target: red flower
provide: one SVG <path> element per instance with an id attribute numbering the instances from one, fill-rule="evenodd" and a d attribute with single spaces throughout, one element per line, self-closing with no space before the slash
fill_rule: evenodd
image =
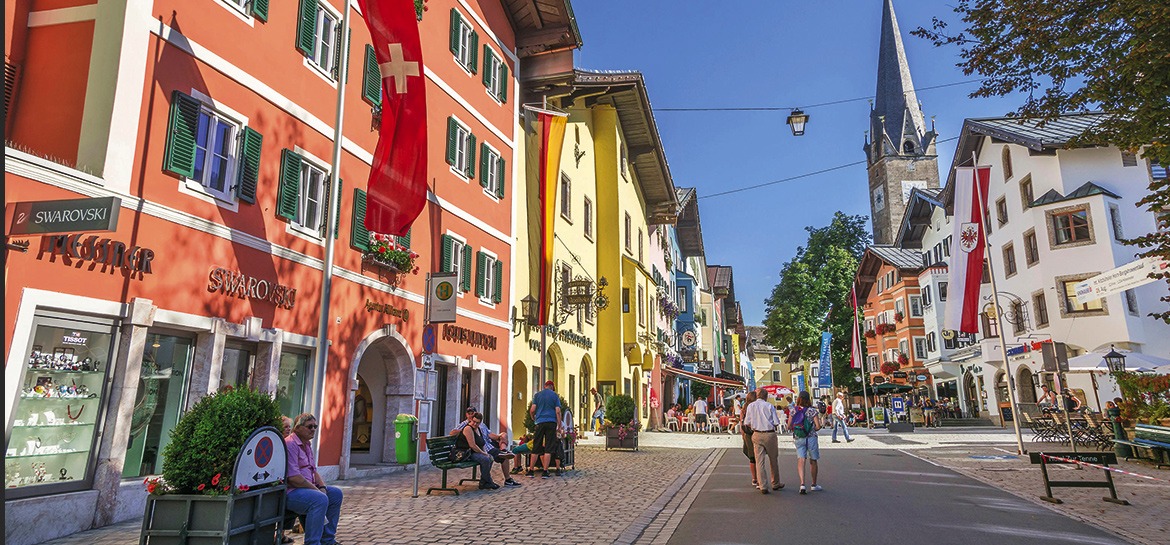
<path id="1" fill-rule="evenodd" d="M 223 489 L 225 492 L 229 491 L 230 487 L 231 486 L 225 485 L 223 488 Z"/>
<path id="2" fill-rule="evenodd" d="M 205 489 L 206 485 L 202 483 L 197 487 L 197 490 L 201 491 Z"/>
<path id="3" fill-rule="evenodd" d="M 221 477 L 221 473 L 217 473 L 211 480 L 211 484 L 214 486 L 218 486 Z"/>
<path id="4" fill-rule="evenodd" d="M 249 490 L 250 487 L 247 485 L 239 485 L 238 488 L 241 492 L 245 492 Z"/>

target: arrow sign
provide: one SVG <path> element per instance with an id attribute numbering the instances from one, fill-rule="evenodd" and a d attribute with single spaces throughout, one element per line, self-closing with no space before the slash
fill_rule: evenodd
<path id="1" fill-rule="evenodd" d="M 239 488 L 242 484 L 251 487 L 284 479 L 286 467 L 287 453 L 284 442 L 276 428 L 269 426 L 265 426 L 254 431 L 241 449 L 235 465 L 235 480 L 234 487 Z"/>

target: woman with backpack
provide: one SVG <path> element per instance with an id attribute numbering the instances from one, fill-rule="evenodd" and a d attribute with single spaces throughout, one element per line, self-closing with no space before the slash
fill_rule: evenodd
<path id="1" fill-rule="evenodd" d="M 807 391 L 800 391 L 795 409 L 789 415 L 788 428 L 792 431 L 798 458 L 798 475 L 801 483 L 799 493 L 806 494 L 804 467 L 804 460 L 808 458 L 811 471 L 811 491 L 821 491 L 822 489 L 817 483 L 819 451 L 819 445 L 816 432 L 821 426 L 820 415 L 816 408 L 812 407 L 811 399 Z"/>

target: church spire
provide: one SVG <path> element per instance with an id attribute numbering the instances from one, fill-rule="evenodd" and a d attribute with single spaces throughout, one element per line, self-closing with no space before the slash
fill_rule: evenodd
<path id="1" fill-rule="evenodd" d="M 871 113 L 872 146 L 870 152 L 871 163 L 886 155 L 912 155 L 933 154 L 934 134 L 926 125 L 914 88 L 893 6 L 892 0 L 884 0 L 878 62 L 878 72 L 876 92 L 876 102 Z"/>

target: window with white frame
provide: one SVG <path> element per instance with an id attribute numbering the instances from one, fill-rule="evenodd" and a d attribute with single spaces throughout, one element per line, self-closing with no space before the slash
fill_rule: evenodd
<path id="1" fill-rule="evenodd" d="M 448 272 L 455 272 L 457 281 L 456 282 L 458 293 L 463 293 L 469 286 L 462 281 L 466 274 L 469 279 L 470 271 L 465 271 L 465 266 L 470 267 L 469 260 L 464 261 L 463 257 L 467 251 L 467 246 L 465 241 L 452 237 L 450 239 L 452 257 L 450 263 L 450 268 Z"/>
<path id="2" fill-rule="evenodd" d="M 630 214 L 626 213 L 624 219 L 624 247 L 627 252 L 632 252 L 632 219 Z"/>
<path id="3" fill-rule="evenodd" d="M 483 162 L 480 173 L 481 185 L 487 193 L 501 199 L 504 194 L 504 162 L 500 154 L 495 150 L 485 145 L 483 147 Z"/>
<path id="4" fill-rule="evenodd" d="M 478 36 L 472 27 L 469 21 L 462 17 L 458 10 L 452 8 L 451 23 L 451 49 L 456 61 L 464 68 L 470 72 L 475 72 L 477 58 Z"/>
<path id="5" fill-rule="evenodd" d="M 337 60 L 337 52 L 339 33 L 339 23 L 337 15 L 326 9 L 323 2 L 318 2 L 317 6 L 313 49 L 310 55 L 311 62 L 327 74 L 333 74 Z"/>
<path id="6" fill-rule="evenodd" d="M 318 166 L 307 161 L 303 161 L 301 165 L 300 183 L 298 197 L 297 213 L 293 221 L 293 225 L 305 231 L 311 231 L 314 235 L 323 236 L 323 227 L 327 214 L 325 189 L 328 182 L 328 173 Z"/>
<path id="7" fill-rule="evenodd" d="M 868 355 L 867 358 L 867 369 L 863 370 L 865 372 L 869 372 L 876 371 L 880 367 L 879 363 L 879 359 L 877 355 Z"/>
<path id="8" fill-rule="evenodd" d="M 912 295 L 909 296 L 910 310 L 910 317 L 923 317 L 923 304 L 921 296 Z"/>
<path id="9" fill-rule="evenodd" d="M 899 297 L 899 298 L 895 300 L 895 314 L 900 314 L 905 318 L 905 303 L 903 299 Z"/>
<path id="10" fill-rule="evenodd" d="M 687 300 L 687 290 L 685 286 L 679 286 L 677 292 L 678 296 L 677 307 L 680 313 L 684 313 L 688 311 L 689 306 Z"/>
<path id="11" fill-rule="evenodd" d="M 926 337 L 916 337 L 913 339 L 914 345 L 914 355 L 916 360 L 921 361 L 926 359 L 928 355 L 928 345 Z"/>
<path id="12" fill-rule="evenodd" d="M 490 95 L 496 99 L 502 102 L 506 100 L 507 72 L 505 66 L 501 57 L 495 54 L 490 48 L 485 46 L 485 52 L 483 82 Z"/>
<path id="13" fill-rule="evenodd" d="M 931 332 L 927 334 L 926 340 L 927 348 L 928 352 L 933 352 L 937 351 L 938 347 L 937 342 L 937 336 L 935 332 Z"/>
<path id="14" fill-rule="evenodd" d="M 471 178 L 474 174 L 475 137 L 468 128 L 453 117 L 449 117 L 448 122 L 446 159 L 454 171 L 466 178 Z"/>
<path id="15" fill-rule="evenodd" d="M 899 345 L 898 350 L 900 354 L 909 354 L 909 341 L 906 339 L 899 339 Z M 895 362 L 896 360 L 896 354 L 895 356 Z"/>
<path id="16" fill-rule="evenodd" d="M 772 377 L 771 381 L 776 384 L 780 383 L 782 379 L 781 371 L 776 370 L 771 371 Z"/>
<path id="17" fill-rule="evenodd" d="M 236 145 L 237 125 L 203 104 L 200 108 L 195 143 L 194 174 L 191 179 L 198 182 L 207 193 L 223 200 L 231 200 L 233 176 L 237 168 Z"/>
<path id="18" fill-rule="evenodd" d="M 499 273 L 498 259 L 494 256 L 482 252 L 481 262 L 482 288 L 479 295 L 480 299 L 485 302 L 498 302 L 500 298 L 498 291 L 500 288 L 500 283 L 497 277 Z"/>
<path id="19" fill-rule="evenodd" d="M 926 285 L 922 287 L 921 293 L 921 297 L 922 303 L 923 308 L 929 308 L 933 305 L 932 291 L 932 287 L 930 284 L 926 284 Z"/>

